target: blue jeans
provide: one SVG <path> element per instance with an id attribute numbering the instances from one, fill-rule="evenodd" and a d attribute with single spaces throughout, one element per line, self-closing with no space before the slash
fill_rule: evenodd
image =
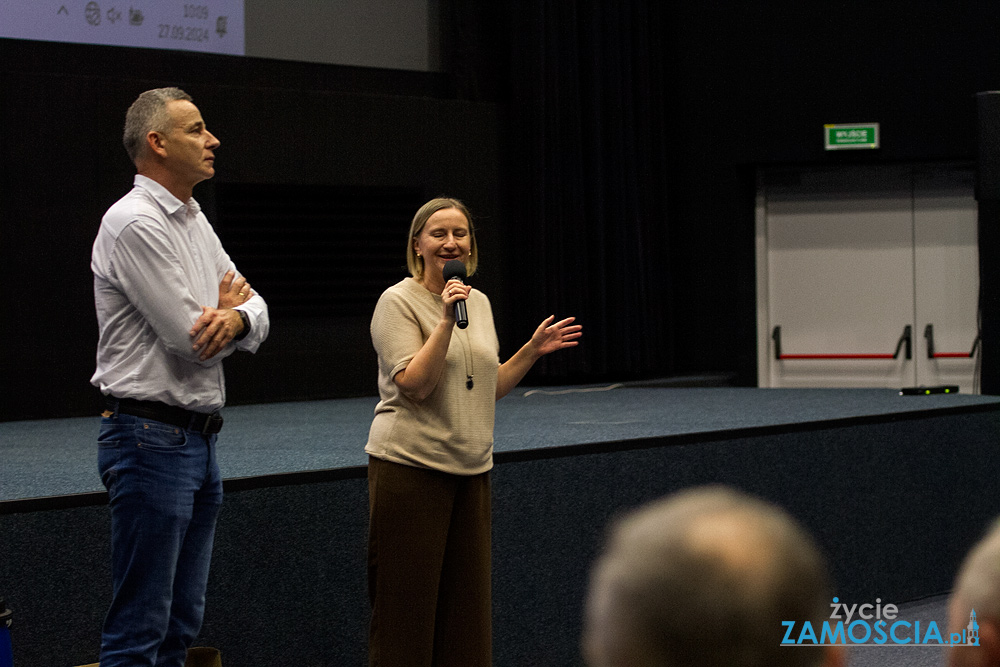
<path id="1" fill-rule="evenodd" d="M 215 455 L 216 435 L 205 435 L 156 421 L 123 414 L 102 418 L 99 440 L 98 463 L 102 481 L 109 493 L 111 519 L 113 600 L 103 627 L 100 661 L 101 667 L 183 667 L 186 652 L 200 630 L 204 612 L 206 587 L 217 516 L 222 502 L 222 483 Z"/>

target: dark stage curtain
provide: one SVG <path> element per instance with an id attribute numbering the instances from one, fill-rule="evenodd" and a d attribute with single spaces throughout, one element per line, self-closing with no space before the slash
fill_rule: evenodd
<path id="1" fill-rule="evenodd" d="M 980 332 L 979 387 L 981 393 L 989 395 L 1000 395 L 1000 200 L 982 199 L 978 202 L 979 271 L 980 278 L 979 321 Z"/>
<path id="2" fill-rule="evenodd" d="M 979 363 L 980 381 L 980 391 L 984 394 L 1000 394 L 1000 290 L 1000 92 L 988 91 L 977 94 L 977 144 L 978 150 L 976 192 L 978 203 L 978 230 L 980 293 L 979 305 L 980 349 Z"/>
<path id="3" fill-rule="evenodd" d="M 668 36 L 660 0 L 630 0 L 626 2 L 541 0 L 536 2 L 454 3 L 445 10 L 444 58 L 460 97 L 497 101 L 503 113 L 504 201 L 496 219 L 487 221 L 502 242 L 505 304 L 494 304 L 504 343 L 519 342 L 548 314 L 575 315 L 584 326 L 584 342 L 578 349 L 543 358 L 530 377 L 536 381 L 619 380 L 667 376 L 674 370 L 670 244 L 668 205 L 669 168 L 669 70 L 664 53 Z"/>

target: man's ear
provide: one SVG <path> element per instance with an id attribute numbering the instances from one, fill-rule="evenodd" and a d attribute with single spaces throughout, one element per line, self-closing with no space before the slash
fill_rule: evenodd
<path id="1" fill-rule="evenodd" d="M 824 654 L 823 667 L 847 667 L 847 647 L 843 645 L 837 645 L 831 644 L 824 646 Z"/>
<path id="2" fill-rule="evenodd" d="M 981 619 L 979 630 L 980 646 L 986 660 L 983 664 L 992 665 L 1000 665 L 1000 621 L 993 619 Z"/>
<path id="3" fill-rule="evenodd" d="M 164 144 L 162 135 L 158 132 L 154 131 L 149 131 L 146 136 L 145 139 L 150 151 L 162 157 L 166 155 L 166 150 Z"/>
<path id="4" fill-rule="evenodd" d="M 991 667 L 1000 664 L 1000 621 L 979 617 L 979 646 L 960 645 L 951 647 L 948 652 L 948 664 L 952 667 Z"/>

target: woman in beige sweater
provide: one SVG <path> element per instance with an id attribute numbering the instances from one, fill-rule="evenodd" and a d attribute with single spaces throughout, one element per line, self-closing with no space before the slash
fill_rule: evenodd
<path id="1" fill-rule="evenodd" d="M 373 666 L 491 666 L 490 533 L 490 481 L 495 401 L 507 394 L 541 356 L 577 344 L 582 332 L 572 317 L 557 322 L 550 315 L 513 357 L 501 365 L 489 299 L 455 278 L 446 282 L 442 271 L 448 260 L 461 260 L 470 276 L 476 269 L 478 254 L 470 213 L 458 199 L 438 198 L 420 207 L 411 224 L 406 263 L 412 275 L 386 290 L 380 298 L 371 323 L 372 340 L 378 356 L 380 398 L 368 439 L 370 519 L 368 570 L 372 614 L 368 663 Z M 465 301 L 469 320 L 468 328 L 456 328 L 455 303 Z"/>

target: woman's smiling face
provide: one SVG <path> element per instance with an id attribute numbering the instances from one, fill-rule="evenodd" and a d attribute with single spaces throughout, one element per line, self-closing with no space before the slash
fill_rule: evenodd
<path id="1" fill-rule="evenodd" d="M 420 232 L 414 240 L 414 249 L 424 262 L 423 282 L 428 288 L 439 285 L 442 289 L 444 285 L 442 273 L 445 262 L 456 259 L 466 262 L 471 251 L 471 240 L 468 219 L 458 208 L 446 208 L 438 211 L 431 215 Z"/>

